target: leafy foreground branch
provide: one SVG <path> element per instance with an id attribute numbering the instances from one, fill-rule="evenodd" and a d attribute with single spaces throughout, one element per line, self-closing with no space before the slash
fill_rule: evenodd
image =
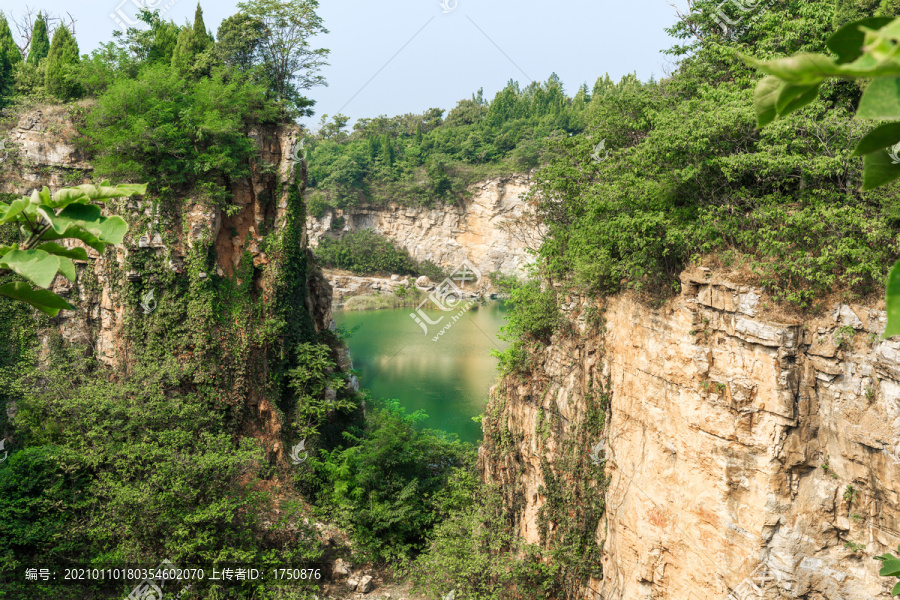
<path id="1" fill-rule="evenodd" d="M 87 184 L 71 188 L 60 189 L 53 197 L 45 185 L 40 192 L 35 190 L 30 197 L 24 196 L 10 204 L 0 203 L 0 224 L 19 223 L 22 242 L 0 246 L 0 276 L 12 271 L 28 281 L 10 282 L 0 286 L 0 295 L 30 304 L 50 316 L 56 316 L 60 310 L 74 308 L 68 302 L 48 289 L 59 272 L 73 282 L 77 276 L 73 260 L 88 260 L 87 250 L 79 247 L 67 247 L 56 242 L 63 239 L 76 239 L 101 254 L 109 244 L 120 244 L 128 230 L 128 224 L 119 216 L 105 217 L 101 215 L 101 209 L 91 202 L 146 193 L 146 184 L 120 184 L 113 187 L 106 180 L 98 186 Z"/>

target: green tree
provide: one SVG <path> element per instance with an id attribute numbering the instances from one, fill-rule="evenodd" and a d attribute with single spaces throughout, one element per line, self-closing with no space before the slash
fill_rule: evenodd
<path id="1" fill-rule="evenodd" d="M 178 35 L 172 58 L 172 67 L 181 74 L 190 72 L 196 75 L 204 75 L 209 73 L 209 57 L 203 57 L 204 53 L 211 49 L 213 43 L 205 28 L 202 9 L 198 2 L 196 9 L 194 21 L 192 27 L 182 27 Z"/>
<path id="2" fill-rule="evenodd" d="M 313 102 L 302 95 L 301 91 L 325 83 L 324 78 L 318 73 L 329 53 L 328 49 L 312 49 L 310 39 L 316 35 L 329 33 L 316 11 L 319 3 L 315 0 L 250 0 L 237 4 L 243 14 L 263 24 L 265 33 L 259 47 L 262 68 L 271 93 L 279 100 L 284 100 L 303 116 L 311 115 Z"/>
<path id="3" fill-rule="evenodd" d="M 393 168 L 395 157 L 395 150 L 391 139 L 388 134 L 383 134 L 381 141 L 381 150 L 382 164 L 389 168 Z"/>
<path id="4" fill-rule="evenodd" d="M 0 10 L 0 108 L 4 103 L 4 99 L 11 95 L 14 87 L 15 79 L 15 69 L 16 65 L 22 62 L 21 55 L 15 44 L 6 16 Z"/>
<path id="5" fill-rule="evenodd" d="M 60 100 L 67 101 L 79 96 L 81 92 L 81 87 L 75 77 L 75 67 L 79 61 L 79 55 L 77 42 L 66 26 L 56 27 L 50 49 L 46 59 L 46 67 L 44 73 L 46 91 Z"/>
<path id="6" fill-rule="evenodd" d="M 228 66 L 242 72 L 249 72 L 259 61 L 259 51 L 264 32 L 264 24 L 255 18 L 243 13 L 238 13 L 223 20 L 217 32 L 218 41 L 216 47 L 222 62 Z"/>
<path id="7" fill-rule="evenodd" d="M 48 55 L 50 48 L 50 42 L 46 19 L 42 13 L 39 13 L 34 23 L 32 31 L 29 53 L 26 62 L 31 65 L 36 66 L 40 66 L 40 61 Z"/>

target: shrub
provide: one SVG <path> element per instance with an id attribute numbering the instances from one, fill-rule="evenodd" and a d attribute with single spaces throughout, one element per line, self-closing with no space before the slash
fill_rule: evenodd
<path id="1" fill-rule="evenodd" d="M 323 238 L 315 252 L 323 265 L 331 268 L 346 269 L 357 275 L 366 275 L 392 273 L 410 275 L 416 274 L 416 265 L 406 250 L 398 247 L 387 238 L 373 230 L 364 229 L 349 233 L 341 238 Z"/>

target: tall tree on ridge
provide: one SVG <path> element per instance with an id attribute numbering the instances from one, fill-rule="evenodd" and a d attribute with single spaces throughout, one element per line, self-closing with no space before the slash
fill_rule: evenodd
<path id="1" fill-rule="evenodd" d="M 56 28 L 48 54 L 45 60 L 44 81 L 46 91 L 60 100 L 67 101 L 77 97 L 80 93 L 80 85 L 73 76 L 72 67 L 79 62 L 79 49 L 76 41 L 67 27 L 63 25 Z"/>
<path id="2" fill-rule="evenodd" d="M 50 48 L 50 43 L 46 19 L 42 13 L 39 13 L 34 23 L 29 51 L 26 63 L 36 66 L 48 55 Z"/>

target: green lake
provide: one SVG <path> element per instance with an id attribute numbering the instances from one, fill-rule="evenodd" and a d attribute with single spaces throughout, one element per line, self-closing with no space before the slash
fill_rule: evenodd
<path id="1" fill-rule="evenodd" d="M 461 440 L 476 443 L 481 440 L 481 426 L 471 419 L 483 412 L 490 388 L 497 379 L 497 360 L 491 356 L 491 349 L 504 349 L 508 346 L 498 338 L 499 329 L 505 322 L 506 307 L 503 302 L 490 301 L 476 305 L 467 311 L 421 310 L 425 317 L 437 324 L 427 325 L 428 333 L 409 315 L 416 312 L 416 308 L 366 311 L 336 311 L 334 317 L 337 325 L 348 330 L 359 325 L 358 330 L 347 339 L 354 367 L 358 371 L 360 387 L 370 390 L 374 397 L 397 399 L 409 413 L 423 409 L 428 416 L 423 427 L 457 434 Z"/>

